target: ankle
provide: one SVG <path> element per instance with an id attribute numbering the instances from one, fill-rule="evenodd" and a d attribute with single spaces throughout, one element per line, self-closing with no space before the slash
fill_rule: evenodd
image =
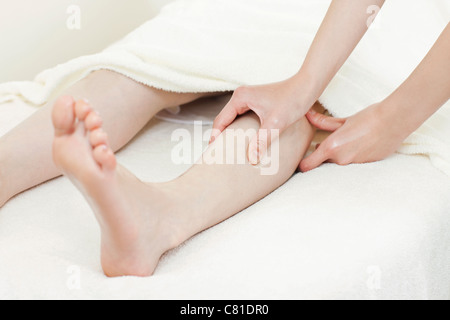
<path id="1" fill-rule="evenodd" d="M 190 196 L 189 191 L 182 189 L 179 183 L 170 182 L 162 184 L 158 184 L 157 187 L 161 192 L 163 203 L 165 203 L 165 207 L 163 211 L 165 212 L 164 218 L 161 222 L 161 230 L 165 230 L 164 238 L 167 240 L 168 250 L 178 247 L 193 236 L 202 230 L 200 226 L 201 224 L 196 213 L 195 202 L 192 196 Z"/>
<path id="2" fill-rule="evenodd" d="M 158 196 L 159 200 L 158 209 L 161 214 L 158 223 L 158 228 L 161 232 L 160 236 L 164 239 L 161 243 L 164 243 L 162 250 L 164 251 L 168 251 L 179 246 L 186 240 L 183 236 L 183 228 L 184 230 L 182 215 L 181 202 L 175 190 L 171 187 L 169 183 L 163 183 L 159 184 L 150 184 L 151 187 L 159 193 Z"/>

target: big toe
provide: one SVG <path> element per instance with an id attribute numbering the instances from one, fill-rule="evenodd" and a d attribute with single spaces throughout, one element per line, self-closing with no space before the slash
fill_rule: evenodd
<path id="1" fill-rule="evenodd" d="M 59 98 L 58 98 L 54 105 L 52 115 L 52 119 L 55 130 L 55 135 L 59 136 L 72 133 L 75 127 L 75 112 L 74 110 L 75 102 L 73 98 L 69 96 L 64 96 Z"/>

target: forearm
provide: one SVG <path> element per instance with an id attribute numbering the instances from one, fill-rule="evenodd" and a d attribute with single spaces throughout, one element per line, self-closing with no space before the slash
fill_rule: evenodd
<path id="1" fill-rule="evenodd" d="M 406 81 L 390 96 L 383 103 L 389 114 L 393 112 L 397 115 L 405 115 L 401 118 L 408 119 L 400 124 L 399 128 L 409 133 L 413 132 L 425 122 L 430 117 L 444 104 L 450 99 L 450 25 L 449 23 L 431 50 L 421 63 Z"/>
<path id="2" fill-rule="evenodd" d="M 312 44 L 301 69 L 295 77 L 300 87 L 304 88 L 308 87 L 308 95 L 303 95 L 307 100 L 302 103 L 311 106 L 320 96 L 348 58 L 369 28 L 367 24 L 369 16 L 367 10 L 369 7 L 375 5 L 380 7 L 384 4 L 384 0 L 334 0 L 331 5 L 323 22 Z"/>

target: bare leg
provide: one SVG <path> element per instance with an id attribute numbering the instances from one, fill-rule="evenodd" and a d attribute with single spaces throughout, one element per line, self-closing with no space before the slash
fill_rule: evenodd
<path id="1" fill-rule="evenodd" d="M 132 174 L 122 167 L 116 164 L 116 159 L 100 127 L 100 119 L 95 113 L 74 111 L 75 106 L 55 105 L 53 120 L 56 130 L 54 145 L 54 161 L 74 183 L 84 195 L 93 209 L 101 228 L 102 236 L 102 264 L 105 274 L 109 276 L 119 276 L 126 275 L 147 276 L 153 274 L 161 256 L 167 251 L 177 246 L 194 235 L 226 219 L 261 199 L 287 181 L 296 170 L 298 162 L 310 145 L 314 132 L 306 119 L 300 121 L 287 130 L 275 144 L 280 146 L 280 170 L 273 176 L 262 176 L 260 170 L 246 163 L 242 165 L 198 164 L 181 177 L 172 182 L 161 184 L 147 184 L 140 181 Z M 251 114 L 238 119 L 229 129 L 257 129 L 260 123 L 255 115 Z M 225 134 L 218 138 L 215 145 L 211 146 L 204 156 L 214 153 L 225 138 Z M 245 156 L 245 150 L 236 150 Z"/>
<path id="2" fill-rule="evenodd" d="M 156 113 L 165 108 L 183 104 L 197 99 L 201 96 L 197 94 L 178 94 L 165 92 L 142 85 L 128 78 L 116 73 L 108 71 L 97 71 L 67 90 L 63 99 L 63 103 L 72 103 L 71 97 L 78 99 L 87 99 L 102 116 L 104 124 L 104 130 L 108 133 L 111 148 L 116 151 L 130 141 Z M 60 171 L 53 165 L 51 149 L 54 133 L 51 121 L 52 102 L 43 107 L 32 116 L 6 135 L 0 138 L 0 207 L 13 196 L 21 192 L 60 175 Z"/>

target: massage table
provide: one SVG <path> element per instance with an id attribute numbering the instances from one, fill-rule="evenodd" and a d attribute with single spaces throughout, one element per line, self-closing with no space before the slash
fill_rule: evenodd
<path id="1" fill-rule="evenodd" d="M 154 275 L 148 278 L 126 277 L 109 279 L 102 272 L 100 262 L 100 231 L 91 209 L 76 188 L 63 176 L 18 195 L 0 209 L 0 299 L 445 299 L 450 300 L 450 178 L 432 165 L 427 157 L 399 155 L 372 164 L 341 166 L 327 163 L 307 174 L 297 173 L 285 184 L 267 197 L 222 223 L 197 235 L 179 247 L 164 255 Z M 171 161 L 171 150 L 178 143 L 171 140 L 173 130 L 183 128 L 194 133 L 194 124 L 183 124 L 153 119 L 131 143 L 118 153 L 118 161 L 144 181 L 162 182 L 174 179 L 190 168 L 190 164 L 176 165 Z M 37 110 L 22 102 L 0 104 L 0 136 Z M 200 118 L 206 124 L 224 104 L 223 99 L 210 98 L 181 109 Z"/>

